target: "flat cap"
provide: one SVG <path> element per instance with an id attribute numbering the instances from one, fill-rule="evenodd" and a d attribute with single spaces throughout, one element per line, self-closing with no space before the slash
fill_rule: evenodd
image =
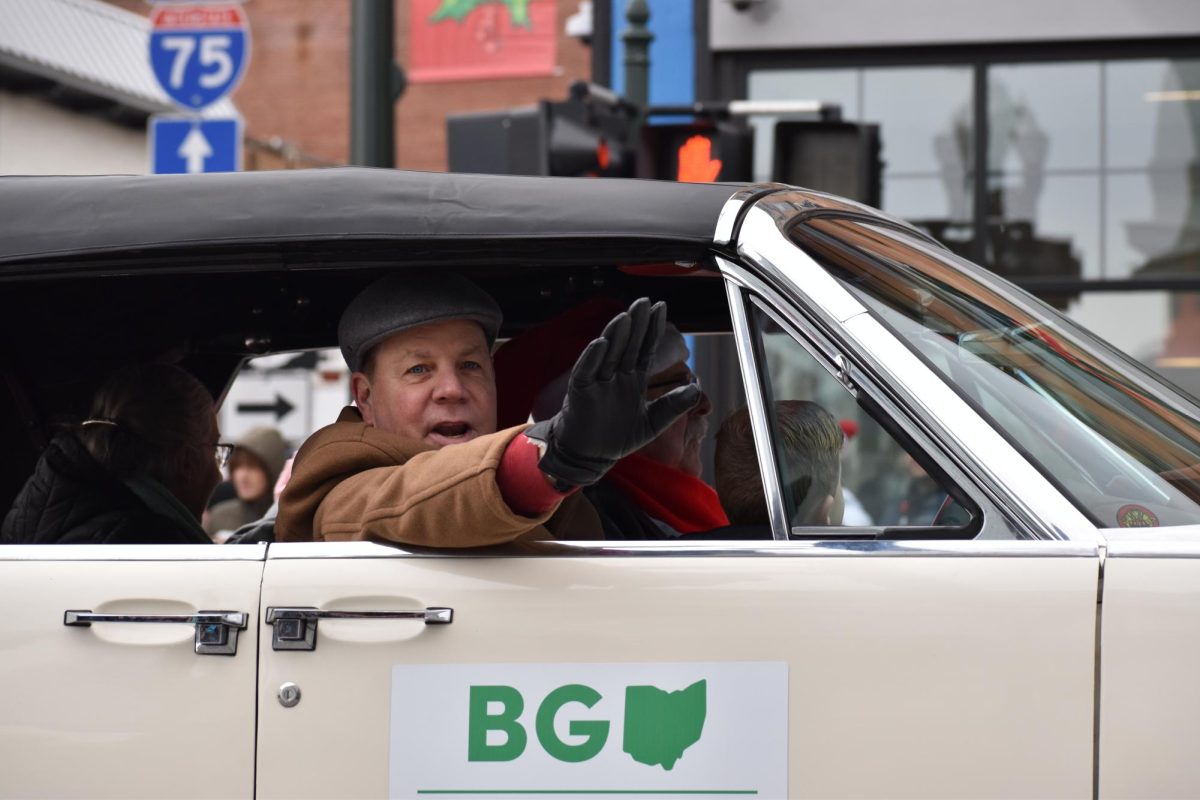
<path id="1" fill-rule="evenodd" d="M 344 359 L 352 371 L 360 371 L 365 357 L 372 347 L 395 333 L 434 322 L 459 319 L 475 321 L 483 328 L 489 348 L 494 344 L 502 321 L 502 312 L 492 297 L 472 281 L 454 273 L 438 273 L 427 271 L 405 271 L 391 274 L 369 285 L 352 300 L 341 316 L 338 328 L 339 345 Z"/>

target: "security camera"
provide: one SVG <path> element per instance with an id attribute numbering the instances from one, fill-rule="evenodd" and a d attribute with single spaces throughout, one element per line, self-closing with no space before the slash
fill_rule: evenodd
<path id="1" fill-rule="evenodd" d="M 764 0 L 725 0 L 732 7 L 734 11 L 741 13 L 749 10 L 755 6 L 761 4 Z"/>

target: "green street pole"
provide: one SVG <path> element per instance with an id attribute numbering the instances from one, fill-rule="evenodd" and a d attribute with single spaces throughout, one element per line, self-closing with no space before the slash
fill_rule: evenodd
<path id="1" fill-rule="evenodd" d="M 393 52 L 394 12 L 392 0 L 352 0 L 351 63 L 351 163 L 362 166 L 393 167 L 395 162 L 394 105 L 394 56 Z"/>
<path id="2" fill-rule="evenodd" d="M 654 36 L 647 27 L 650 11 L 647 0 L 629 0 L 626 6 L 625 16 L 629 26 L 620 34 L 624 47 L 624 96 L 643 109 L 648 105 L 649 95 L 649 69 L 650 65 L 649 48 Z"/>

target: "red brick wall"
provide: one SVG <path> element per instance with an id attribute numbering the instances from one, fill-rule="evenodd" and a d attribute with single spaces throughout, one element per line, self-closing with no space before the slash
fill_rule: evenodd
<path id="1" fill-rule="evenodd" d="M 349 56 L 351 3 L 347 0 L 253 0 L 244 4 L 250 20 L 252 47 L 249 69 L 233 98 L 246 120 L 248 137 L 266 142 L 275 139 L 295 152 L 298 165 L 320 162 L 346 163 L 349 158 Z M 557 74 L 551 77 L 412 84 L 396 106 L 397 167 L 438 171 L 446 169 L 445 119 L 448 114 L 525 105 L 542 98 L 563 98 L 571 81 L 590 77 L 590 48 L 563 33 L 565 19 L 578 10 L 579 0 L 558 0 L 557 33 Z M 409 8 L 406 2 L 396 2 L 396 60 L 403 66 L 408 58 Z M 142 0 L 109 0 L 115 4 L 146 16 L 151 8 Z M 248 168 L 282 164 L 283 160 L 255 160 L 249 147 Z"/>

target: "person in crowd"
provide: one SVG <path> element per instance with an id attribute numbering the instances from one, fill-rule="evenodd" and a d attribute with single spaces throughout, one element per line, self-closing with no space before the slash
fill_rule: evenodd
<path id="1" fill-rule="evenodd" d="M 669 321 L 648 368 L 646 399 L 651 403 L 664 394 L 686 387 L 696 387 L 700 400 L 655 438 L 617 462 L 602 480 L 584 490 L 600 517 L 606 539 L 665 539 L 712 529 L 729 524 L 714 489 L 702 480 L 701 449 L 708 427 L 712 406 L 688 364 L 690 353 L 684 338 Z M 508 416 L 502 423 L 515 423 L 531 416 L 536 422 L 550 417 L 562 403 L 569 375 L 568 367 L 618 303 L 610 298 L 594 298 L 526 332 L 501 347 L 496 355 L 501 412 Z"/>
<path id="2" fill-rule="evenodd" d="M 783 461 L 780 481 L 786 488 L 790 500 L 791 526 L 830 526 L 842 524 L 841 457 L 843 433 L 837 420 L 819 404 L 809 401 L 788 400 L 776 402 L 774 408 L 776 434 Z M 769 518 L 748 410 L 744 407 L 729 416 L 718 431 L 714 458 L 716 490 L 732 524 L 738 526 L 769 526 Z"/>
<path id="3" fill-rule="evenodd" d="M 220 467 L 231 446 L 218 444 L 218 427 L 211 394 L 199 381 L 181 368 L 160 363 L 125 367 L 112 375 L 97 392 L 89 415 L 76 430 L 61 434 L 51 441 L 0 527 L 0 542 L 27 544 L 115 544 L 212 543 L 198 520 L 221 475 Z"/>
<path id="4" fill-rule="evenodd" d="M 247 431 L 237 440 L 229 463 L 230 480 L 235 492 L 234 497 L 211 507 L 204 517 L 203 528 L 217 541 L 224 541 L 232 531 L 262 518 L 274 502 L 273 489 L 287 458 L 287 445 L 279 431 L 269 426 L 258 426 Z"/>
<path id="5" fill-rule="evenodd" d="M 440 547 L 471 547 L 531 538 L 601 538 L 598 519 L 578 489 L 598 482 L 616 462 L 653 439 L 701 400 L 699 388 L 688 384 L 646 401 L 647 372 L 665 328 L 665 306 L 641 299 L 613 318 L 580 356 L 571 373 L 562 405 L 553 416 L 532 427 L 521 425 L 497 432 L 496 383 L 491 351 L 502 320 L 496 302 L 475 284 L 456 274 L 407 272 L 390 275 L 369 286 L 350 303 L 339 322 L 338 340 L 351 373 L 351 391 L 356 406 L 344 409 L 337 422 L 310 436 L 296 455 L 290 480 L 281 497 L 275 535 L 280 541 L 370 539 Z"/>
<path id="6" fill-rule="evenodd" d="M 280 497 L 290 478 L 294 458 L 288 458 L 284 463 L 283 467 L 274 485 L 272 504 L 261 517 L 243 525 L 235 531 L 224 541 L 228 544 L 248 544 L 269 543 L 275 541 L 275 527 L 278 514 Z"/>

